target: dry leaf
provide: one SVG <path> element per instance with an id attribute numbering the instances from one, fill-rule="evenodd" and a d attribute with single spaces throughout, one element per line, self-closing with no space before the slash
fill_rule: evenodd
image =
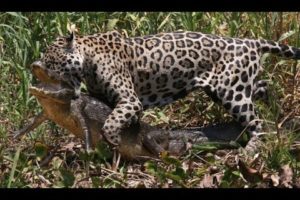
<path id="1" fill-rule="evenodd" d="M 71 142 L 67 144 L 62 147 L 63 150 L 67 150 L 72 151 L 75 145 L 75 143 L 73 142 Z"/>
<path id="2" fill-rule="evenodd" d="M 270 178 L 271 178 L 273 185 L 273 186 L 277 187 L 279 185 L 279 181 L 280 177 L 279 178 L 278 174 L 272 174 Z"/>
<path id="3" fill-rule="evenodd" d="M 280 177 L 281 182 L 281 186 L 288 188 L 292 188 L 292 187 L 291 183 L 292 185 L 293 176 L 293 172 L 289 165 L 290 164 L 285 165 L 281 168 Z"/>
<path id="4" fill-rule="evenodd" d="M 213 176 L 212 176 L 209 174 L 205 174 L 203 179 L 200 183 L 200 186 L 198 187 L 203 188 L 216 188 L 216 187 L 213 182 Z"/>

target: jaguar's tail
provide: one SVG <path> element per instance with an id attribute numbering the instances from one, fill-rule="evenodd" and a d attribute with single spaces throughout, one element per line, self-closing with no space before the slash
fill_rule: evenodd
<path id="1" fill-rule="evenodd" d="M 282 44 L 272 41 L 260 39 L 256 41 L 256 45 L 259 50 L 263 53 L 270 53 L 283 57 L 293 59 L 300 59 L 300 48 L 298 48 Z"/>

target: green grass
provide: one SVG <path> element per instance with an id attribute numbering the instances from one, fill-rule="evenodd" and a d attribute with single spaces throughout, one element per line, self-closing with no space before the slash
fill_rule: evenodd
<path id="1" fill-rule="evenodd" d="M 291 150 L 291 146 L 299 139 L 299 127 L 278 130 L 276 126 L 288 115 L 295 119 L 300 115 L 299 101 L 300 97 L 299 91 L 300 83 L 295 79 L 298 68 L 296 61 L 286 60 L 267 55 L 263 61 L 264 71 L 261 78 L 270 80 L 270 104 L 266 105 L 261 102 L 257 102 L 258 113 L 264 121 L 266 131 L 276 133 L 266 136 L 258 159 L 262 164 L 261 174 L 266 173 L 265 179 L 259 178 L 253 181 L 254 173 L 245 173 L 237 163 L 231 165 L 225 164 L 234 156 L 245 160 L 248 167 L 252 167 L 251 158 L 231 150 L 227 150 L 225 155 L 215 156 L 219 154 L 214 148 L 199 152 L 189 152 L 186 156 L 179 158 L 166 157 L 161 160 L 153 160 L 146 163 L 134 163 L 122 162 L 116 171 L 112 171 L 106 159 L 98 155 L 89 158 L 83 155 L 81 147 L 77 147 L 72 150 L 67 150 L 62 147 L 75 141 L 65 131 L 50 123 L 41 126 L 20 141 L 13 141 L 9 136 L 11 132 L 22 127 L 30 117 L 41 110 L 35 99 L 29 95 L 28 90 L 29 85 L 35 82 L 30 72 L 29 66 L 34 61 L 39 58 L 40 54 L 55 37 L 67 34 L 67 23 L 75 24 L 81 34 L 100 32 L 116 29 L 129 36 L 143 35 L 178 30 L 188 30 L 234 37 L 262 38 L 285 42 L 294 46 L 300 46 L 300 13 L 294 13 L 199 13 L 195 12 L 185 13 L 138 12 L 88 13 L 0 13 L 0 87 L 1 91 L 0 100 L 0 187 L 198 187 L 204 184 L 204 180 L 217 179 L 211 185 L 217 187 L 258 187 L 265 184 L 269 187 L 274 185 L 270 176 L 279 172 L 284 165 L 289 164 L 293 171 L 293 180 L 295 185 L 300 176 L 299 150 Z M 152 124 L 164 127 L 180 127 L 201 125 L 216 122 L 227 121 L 231 119 L 222 108 L 212 103 L 208 97 L 201 92 L 197 91 L 191 94 L 186 98 L 161 109 L 157 108 L 145 112 L 144 120 Z M 59 147 L 47 168 L 39 165 L 42 154 L 36 152 L 51 151 Z M 88 178 L 87 176 L 86 161 L 90 161 Z"/>

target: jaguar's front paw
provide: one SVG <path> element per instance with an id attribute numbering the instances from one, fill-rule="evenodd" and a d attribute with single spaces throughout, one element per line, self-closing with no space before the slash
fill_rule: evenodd
<path id="1" fill-rule="evenodd" d="M 105 139 L 109 144 L 110 145 L 114 147 L 115 147 L 119 146 L 121 142 L 121 138 L 120 134 L 116 134 L 109 132 L 104 131 L 103 134 Z"/>

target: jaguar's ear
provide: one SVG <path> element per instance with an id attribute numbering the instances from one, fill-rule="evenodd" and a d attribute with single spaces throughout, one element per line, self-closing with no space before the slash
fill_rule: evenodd
<path id="1" fill-rule="evenodd" d="M 69 49 L 73 49 L 75 46 L 75 39 L 76 35 L 75 37 L 75 32 L 73 29 L 71 32 L 70 30 L 70 34 L 66 39 L 66 43 L 67 41 L 66 48 Z"/>

